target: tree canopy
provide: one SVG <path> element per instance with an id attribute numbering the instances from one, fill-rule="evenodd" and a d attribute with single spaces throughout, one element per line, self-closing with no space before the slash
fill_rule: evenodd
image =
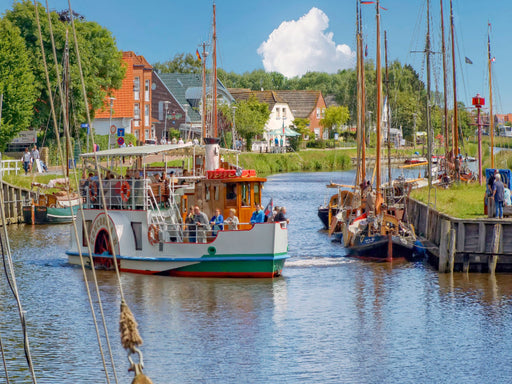
<path id="1" fill-rule="evenodd" d="M 178 53 L 172 59 L 162 63 L 158 62 L 153 64 L 153 68 L 159 73 L 202 73 L 202 62 L 195 56 L 190 53 L 185 54 L 183 53 Z"/>
<path id="2" fill-rule="evenodd" d="M 84 79 L 89 105 L 92 111 L 102 107 L 105 97 L 111 90 L 120 88 L 126 71 L 122 63 L 122 53 L 118 50 L 111 32 L 94 22 L 87 21 L 83 17 L 75 15 L 75 24 L 78 44 Z M 39 39 L 39 34 L 35 16 L 35 9 L 33 3 L 27 0 L 14 3 L 12 10 L 6 11 L 4 19 L 17 27 L 24 42 L 30 66 L 25 71 L 32 73 L 33 83 L 37 97 L 33 105 L 33 113 L 30 120 L 32 127 L 40 127 L 47 126 L 50 113 L 50 106 Z M 70 106 L 72 117 L 70 122 L 79 124 L 85 120 L 85 107 L 73 34 L 69 18 L 63 17 L 67 11 L 59 13 L 51 11 L 50 15 L 58 63 L 58 70 L 61 74 L 63 70 L 62 59 L 64 55 L 67 35 L 69 50 L 70 86 Z M 53 57 L 51 39 L 47 13 L 44 7 L 38 4 L 38 9 L 45 53 L 52 88 L 55 92 L 58 87 L 56 71 Z M 60 103 L 56 103 L 56 110 L 61 111 Z M 21 128 L 26 129 L 28 123 L 24 122 Z M 55 100 L 60 100 L 56 93 Z"/>

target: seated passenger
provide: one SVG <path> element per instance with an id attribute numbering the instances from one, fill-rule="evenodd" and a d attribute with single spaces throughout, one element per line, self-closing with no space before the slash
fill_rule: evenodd
<path id="1" fill-rule="evenodd" d="M 251 217 L 250 222 L 251 224 L 260 223 L 264 223 L 265 215 L 263 209 L 262 209 L 260 204 L 256 203 L 255 207 L 256 209 L 253 213 Z"/>
<path id="2" fill-rule="evenodd" d="M 224 219 L 222 214 L 221 213 L 220 209 L 216 208 L 215 214 L 210 221 L 210 224 L 212 228 L 212 236 L 216 236 L 217 235 L 217 231 L 225 229 L 224 228 Z"/>
<path id="3" fill-rule="evenodd" d="M 239 220 L 237 216 L 235 216 L 236 210 L 233 208 L 231 208 L 229 212 L 229 216 L 230 217 L 226 218 L 225 222 L 227 225 L 227 229 L 230 230 L 238 230 L 238 228 Z"/>

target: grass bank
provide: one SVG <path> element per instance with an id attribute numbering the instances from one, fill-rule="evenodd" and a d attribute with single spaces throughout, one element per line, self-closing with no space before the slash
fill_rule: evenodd
<path id="1" fill-rule="evenodd" d="M 246 169 L 254 169 L 263 176 L 276 173 L 297 172 L 327 171 L 346 170 L 351 168 L 351 155 L 355 154 L 355 150 L 309 150 L 296 153 L 277 154 L 267 153 L 243 153 L 239 155 L 239 161 L 241 166 Z"/>
<path id="2" fill-rule="evenodd" d="M 484 214 L 484 205 L 485 185 L 480 186 L 478 183 L 467 184 L 462 183 L 453 185 L 450 189 L 438 188 L 431 189 L 431 203 L 435 203 L 436 210 L 447 214 L 453 217 L 465 219 L 472 219 L 486 217 Z M 426 204 L 428 199 L 428 188 L 411 191 L 411 197 Z"/>

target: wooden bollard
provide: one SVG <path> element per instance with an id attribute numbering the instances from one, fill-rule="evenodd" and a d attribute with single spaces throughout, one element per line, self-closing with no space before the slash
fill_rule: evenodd
<path id="1" fill-rule="evenodd" d="M 449 244 L 450 238 L 449 234 L 451 227 L 451 222 L 447 220 L 441 220 L 441 229 L 439 249 L 439 259 L 438 270 L 441 274 L 447 272 L 448 256 Z"/>
<path id="2" fill-rule="evenodd" d="M 494 225 L 493 236 L 491 245 L 492 247 L 492 254 L 488 259 L 488 268 L 490 273 L 493 274 L 495 273 L 500 245 L 500 241 L 501 235 L 502 225 L 498 223 Z"/>

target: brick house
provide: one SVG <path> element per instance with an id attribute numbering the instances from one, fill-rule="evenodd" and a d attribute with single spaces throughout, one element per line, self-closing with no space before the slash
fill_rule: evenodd
<path id="1" fill-rule="evenodd" d="M 316 138 L 324 138 L 325 140 L 323 127 L 321 126 L 320 121 L 325 115 L 326 103 L 321 91 L 313 90 L 277 90 L 279 91 L 274 91 L 282 100 L 288 104 L 294 117 L 297 118 L 304 118 L 310 120 L 309 128 L 314 134 Z"/>
<path id="2" fill-rule="evenodd" d="M 143 56 L 137 55 L 131 51 L 123 52 L 122 59 L 126 67 L 126 75 L 122 82 L 121 89 L 113 90 L 111 95 L 105 99 L 104 107 L 96 111 L 93 125 L 96 134 L 104 135 L 111 134 L 114 141 L 117 137 L 117 132 L 112 133 L 111 129 L 124 128 L 126 133 L 133 133 L 139 142 L 149 139 L 155 139 L 155 133 L 152 124 L 151 114 L 152 104 L 152 67 Z"/>

